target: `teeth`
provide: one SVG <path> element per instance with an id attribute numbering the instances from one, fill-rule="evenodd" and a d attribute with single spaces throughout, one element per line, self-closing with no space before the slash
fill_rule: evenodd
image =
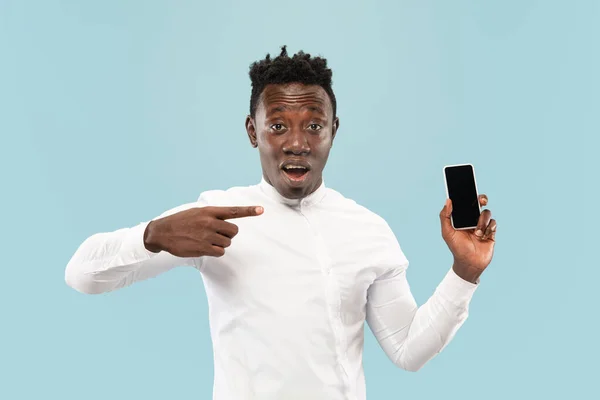
<path id="1" fill-rule="evenodd" d="M 290 165 L 288 165 L 283 168 L 285 169 L 301 169 L 305 170 L 306 168 L 302 166 Z"/>

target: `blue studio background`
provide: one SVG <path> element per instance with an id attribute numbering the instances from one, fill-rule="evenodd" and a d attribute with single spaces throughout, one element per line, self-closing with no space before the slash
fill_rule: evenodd
<path id="1" fill-rule="evenodd" d="M 598 240 L 598 144 L 600 100 L 600 1 L 302 1 L 57 1 L 0 0 L 0 133 L 2 285 L 0 292 L 0 399 L 209 399 L 212 392 L 212 356 L 205 295 L 199 274 L 183 267 L 112 294 L 84 296 L 65 286 L 64 267 L 80 243 L 89 235 L 139 223 L 177 205 L 195 200 L 201 191 L 257 183 L 260 178 L 258 152 L 250 147 L 243 127 L 250 96 L 249 64 L 286 44 L 291 55 L 300 49 L 327 57 L 333 70 L 341 125 L 325 175 L 326 184 L 387 218 L 411 263 L 409 278 L 416 300 L 423 304 L 450 266 L 451 256 L 440 236 L 438 214 L 445 200 L 442 167 L 450 163 L 473 162 L 481 191 L 490 195 L 490 207 L 499 224 L 495 257 L 474 298 L 470 318 L 446 350 L 416 374 L 395 369 L 367 330 L 364 361 L 369 399 L 586 399 L 598 396 L 598 301 L 595 292 L 600 270 L 593 248 Z"/>

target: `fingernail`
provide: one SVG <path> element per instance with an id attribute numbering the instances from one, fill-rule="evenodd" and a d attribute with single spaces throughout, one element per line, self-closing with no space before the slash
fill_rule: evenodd
<path id="1" fill-rule="evenodd" d="M 478 229 L 475 233 L 476 236 L 481 237 L 483 234 L 482 230 Z"/>
<path id="2" fill-rule="evenodd" d="M 263 212 L 263 208 L 259 206 L 260 207 L 256 207 L 255 210 L 255 212 L 260 214 L 261 213 Z"/>

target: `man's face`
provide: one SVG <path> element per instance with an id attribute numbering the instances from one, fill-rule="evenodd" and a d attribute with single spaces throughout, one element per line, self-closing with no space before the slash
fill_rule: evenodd
<path id="1" fill-rule="evenodd" d="M 255 118 L 246 117 L 246 129 L 253 148 L 258 146 L 264 178 L 284 197 L 294 199 L 305 197 L 318 188 L 322 181 L 322 173 L 327 161 L 332 143 L 339 124 L 338 118 L 333 119 L 333 108 L 329 97 L 323 88 L 317 85 L 294 84 L 270 85 L 266 86 L 258 103 Z"/>

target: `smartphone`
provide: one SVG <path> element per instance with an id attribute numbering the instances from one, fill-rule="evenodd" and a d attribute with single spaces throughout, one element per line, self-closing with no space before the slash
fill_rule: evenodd
<path id="1" fill-rule="evenodd" d="M 481 212 L 479 200 L 474 168 L 472 164 L 458 164 L 456 165 L 448 165 L 443 168 L 447 196 L 452 202 L 453 209 L 451 215 L 452 226 L 457 230 L 476 229 Z"/>

